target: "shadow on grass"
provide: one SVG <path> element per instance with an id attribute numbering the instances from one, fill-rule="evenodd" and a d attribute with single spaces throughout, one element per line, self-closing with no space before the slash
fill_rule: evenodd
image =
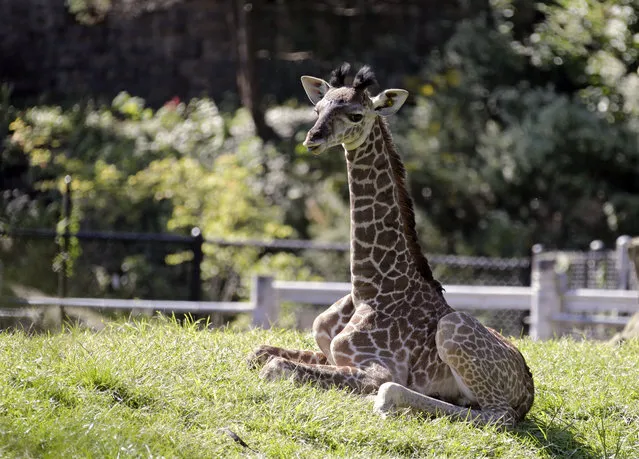
<path id="1" fill-rule="evenodd" d="M 582 442 L 579 438 L 580 435 L 575 433 L 570 425 L 560 425 L 552 421 L 548 422 L 533 416 L 529 416 L 513 430 L 513 434 L 523 439 L 530 441 L 552 457 L 571 458 L 595 458 L 601 456 L 592 447 Z"/>

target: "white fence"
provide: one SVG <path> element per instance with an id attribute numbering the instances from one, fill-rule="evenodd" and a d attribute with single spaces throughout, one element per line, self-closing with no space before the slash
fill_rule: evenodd
<path id="1" fill-rule="evenodd" d="M 445 298 L 454 309 L 529 311 L 530 336 L 536 339 L 548 339 L 562 334 L 565 324 L 599 325 L 621 327 L 630 319 L 626 315 L 639 311 L 639 297 L 637 291 L 586 289 L 567 290 L 562 288 L 565 283 L 558 268 L 558 253 L 542 253 L 535 256 L 532 269 L 531 287 L 446 285 Z M 275 281 L 272 277 L 258 276 L 253 279 L 251 302 L 203 302 L 69 298 L 45 298 L 5 299 L 1 301 L 27 306 L 57 305 L 64 307 L 82 307 L 104 309 L 133 309 L 169 312 L 212 313 L 252 313 L 254 326 L 267 328 L 278 319 L 281 302 L 290 302 L 328 306 L 351 290 L 349 283 Z"/>

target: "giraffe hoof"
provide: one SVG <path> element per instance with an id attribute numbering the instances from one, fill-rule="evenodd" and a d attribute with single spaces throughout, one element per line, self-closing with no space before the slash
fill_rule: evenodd
<path id="1" fill-rule="evenodd" d="M 267 364 L 274 356 L 271 352 L 269 352 L 272 347 L 267 345 L 261 345 L 250 353 L 246 360 L 247 365 L 251 369 L 257 369 Z"/>
<path id="2" fill-rule="evenodd" d="M 388 382 L 381 385 L 375 398 L 373 411 L 383 418 L 385 418 L 397 412 L 397 398 L 402 388 L 402 386 L 396 383 Z"/>
<path id="3" fill-rule="evenodd" d="M 259 377 L 267 381 L 272 382 L 280 380 L 289 378 L 293 373 L 292 369 L 290 368 L 289 363 L 286 359 L 279 357 L 271 357 L 267 364 L 263 367 L 259 374 Z"/>

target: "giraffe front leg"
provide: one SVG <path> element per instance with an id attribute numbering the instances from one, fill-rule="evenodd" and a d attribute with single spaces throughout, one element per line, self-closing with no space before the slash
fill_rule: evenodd
<path id="1" fill-rule="evenodd" d="M 330 347 L 332 341 L 344 328 L 353 316 L 355 310 L 351 293 L 340 299 L 325 311 L 317 316 L 313 324 L 313 335 L 320 349 L 328 358 L 331 364 L 335 364 L 332 358 Z"/>
<path id="2" fill-rule="evenodd" d="M 374 412 L 378 413 L 384 418 L 398 411 L 402 408 L 409 408 L 428 413 L 435 416 L 447 415 L 458 416 L 462 414 L 468 415 L 471 410 L 422 394 L 396 383 L 388 382 L 381 386 L 375 398 L 374 407 Z"/>
<path id="3" fill-rule="evenodd" d="M 448 416 L 455 420 L 468 421 L 476 425 L 487 425 L 492 424 L 502 427 L 513 427 L 516 421 L 514 411 L 504 404 L 497 406 L 492 409 L 485 408 L 481 410 L 456 405 L 422 394 L 395 383 L 389 381 L 380 387 L 374 403 L 374 411 L 384 417 L 397 411 L 401 408 L 409 408 L 427 413 L 434 416 Z"/>
<path id="4" fill-rule="evenodd" d="M 275 381 L 290 378 L 301 383 L 313 383 L 325 389 L 336 387 L 350 389 L 360 393 L 367 394 L 375 392 L 384 383 L 392 379 L 391 372 L 383 366 L 374 363 L 364 368 L 360 368 L 348 366 L 341 366 L 297 363 L 280 357 L 273 357 L 260 372 L 260 377 L 268 381 Z"/>
<path id="5" fill-rule="evenodd" d="M 441 318 L 438 324 L 436 335 L 436 342 L 438 354 L 442 361 L 449 366 L 460 390 L 469 399 L 474 401 L 480 409 L 472 412 L 478 423 L 494 423 L 503 426 L 511 426 L 523 418 L 531 407 L 534 397 L 534 386 L 531 374 L 521 353 L 509 342 L 497 332 L 482 325 L 477 319 L 463 312 L 453 312 Z"/>
<path id="6" fill-rule="evenodd" d="M 267 363 L 274 357 L 282 357 L 288 360 L 304 363 L 315 364 L 334 364 L 330 355 L 330 345 L 334 337 L 341 332 L 352 316 L 354 311 L 352 296 L 348 294 L 336 302 L 316 318 L 313 325 L 313 334 L 321 351 L 291 350 L 268 345 L 261 345 L 257 348 L 248 356 L 247 361 L 250 368 L 255 369 L 263 366 Z"/>
<path id="7" fill-rule="evenodd" d="M 265 365 L 274 358 L 279 357 L 292 361 L 313 364 L 327 364 L 328 360 L 322 352 L 306 350 L 293 350 L 267 345 L 259 345 L 247 358 L 247 363 L 250 369 L 256 369 Z"/>

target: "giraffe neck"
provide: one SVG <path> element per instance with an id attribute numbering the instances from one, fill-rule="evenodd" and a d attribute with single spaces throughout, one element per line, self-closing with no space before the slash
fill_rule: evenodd
<path id="1" fill-rule="evenodd" d="M 441 291 L 441 285 L 434 280 L 426 259 L 422 254 L 415 231 L 412 203 L 404 183 L 404 168 L 392 142 L 388 128 L 383 120 L 378 116 L 367 139 L 356 148 L 346 151 L 351 213 L 351 275 L 355 300 L 368 301 L 378 298 L 380 294 L 405 293 L 408 288 L 428 288 Z"/>

